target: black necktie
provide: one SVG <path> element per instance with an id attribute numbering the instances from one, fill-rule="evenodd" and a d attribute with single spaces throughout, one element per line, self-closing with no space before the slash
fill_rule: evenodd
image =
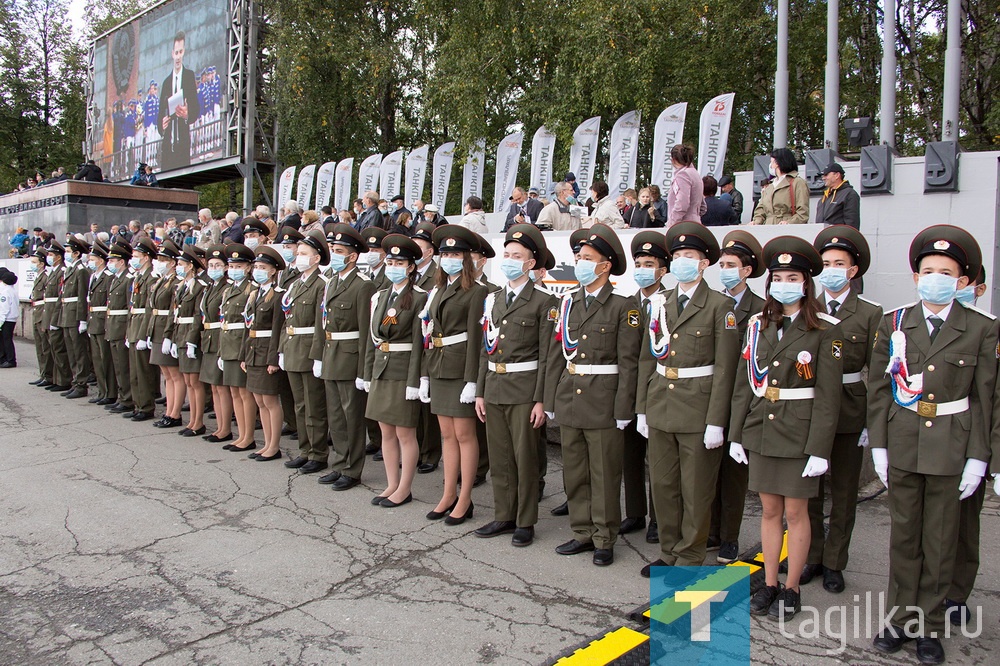
<path id="1" fill-rule="evenodd" d="M 837 311 L 840 307 L 840 303 L 836 301 L 831 301 L 829 304 L 829 313 L 831 316 L 835 316 Z"/>
<path id="2" fill-rule="evenodd" d="M 938 334 L 940 329 L 944 322 L 940 317 L 934 316 L 930 316 L 927 320 L 931 323 L 932 329 L 930 333 L 930 339 L 933 343 Z"/>
<path id="3" fill-rule="evenodd" d="M 789 316 L 783 316 L 782 320 L 782 324 L 781 328 L 782 332 L 786 331 L 790 326 L 793 319 Z"/>
<path id="4" fill-rule="evenodd" d="M 589 310 L 589 308 L 592 304 L 593 302 L 596 297 L 593 295 L 588 294 L 585 298 L 585 309 Z"/>
<path id="5" fill-rule="evenodd" d="M 678 295 L 677 304 L 678 316 L 682 313 L 685 307 L 687 302 L 689 301 L 689 297 L 684 294 Z"/>
<path id="6" fill-rule="evenodd" d="M 508 309 L 511 305 L 515 297 L 515 293 L 512 291 L 508 291 L 506 297 L 506 305 Z"/>
<path id="7" fill-rule="evenodd" d="M 392 291 L 388 300 L 387 304 L 387 308 L 392 307 L 392 306 L 395 302 L 397 300 L 398 294 L 396 291 Z"/>

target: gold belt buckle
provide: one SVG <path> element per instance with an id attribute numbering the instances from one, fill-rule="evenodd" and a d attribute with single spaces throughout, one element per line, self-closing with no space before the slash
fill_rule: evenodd
<path id="1" fill-rule="evenodd" d="M 379 344 L 378 349 L 383 352 L 389 352 L 389 344 L 388 342 L 384 342 Z"/>
<path id="2" fill-rule="evenodd" d="M 672 367 L 665 367 L 665 375 L 667 379 L 675 380 L 679 378 L 678 368 Z"/>
<path id="3" fill-rule="evenodd" d="M 495 366 L 495 372 L 498 374 L 507 374 L 506 363 L 496 363 Z"/>
<path id="4" fill-rule="evenodd" d="M 222 331 L 228 331 L 228 325 L 226 322 L 222 322 L 222 323 L 221 327 Z"/>
<path id="5" fill-rule="evenodd" d="M 294 336 L 294 327 L 290 326 L 286 326 L 286 334 L 289 336 Z"/>
<path id="6" fill-rule="evenodd" d="M 935 418 L 937 414 L 937 404 L 920 400 L 917 404 L 917 412 L 920 417 L 927 418 Z"/>
<path id="7" fill-rule="evenodd" d="M 567 366 L 567 369 L 570 375 L 577 375 L 576 368 L 576 367 L 575 363 L 570 362 Z"/>
<path id="8" fill-rule="evenodd" d="M 444 347 L 443 346 L 442 338 L 443 337 L 439 336 L 432 339 L 433 347 L 438 348 Z"/>
<path id="9" fill-rule="evenodd" d="M 780 397 L 780 389 L 776 387 L 768 387 L 765 392 L 765 398 L 773 403 L 778 401 Z"/>

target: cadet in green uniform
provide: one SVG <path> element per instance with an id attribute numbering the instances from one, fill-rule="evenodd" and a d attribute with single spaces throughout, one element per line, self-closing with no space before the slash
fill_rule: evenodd
<path id="1" fill-rule="evenodd" d="M 392 508 L 412 501 L 411 489 L 418 458 L 416 429 L 420 415 L 419 389 L 422 348 L 422 334 L 419 313 L 425 305 L 427 293 L 415 285 L 417 274 L 416 265 L 423 251 L 413 240 L 397 234 L 389 234 L 382 240 L 382 247 L 387 253 L 385 274 L 392 286 L 377 292 L 371 302 L 369 335 L 373 349 L 366 357 L 365 382 L 369 395 L 365 416 L 379 422 L 382 432 L 383 452 L 387 483 L 386 489 L 372 499 L 372 504 Z"/>
<path id="2" fill-rule="evenodd" d="M 886 313 L 879 327 L 872 357 L 868 412 L 868 428 L 874 468 L 888 488 L 891 524 L 887 607 L 894 609 L 888 624 L 874 641 L 874 647 L 883 652 L 897 652 L 908 639 L 917 638 L 917 658 L 923 663 L 943 663 L 945 652 L 938 637 L 944 632 L 945 618 L 943 603 L 952 582 L 959 530 L 960 501 L 974 494 L 986 473 L 990 454 L 990 431 L 997 366 L 998 325 L 993 317 L 955 304 L 956 291 L 966 286 L 980 272 L 981 252 L 976 240 L 962 228 L 938 224 L 921 231 L 910 245 L 909 258 L 920 301 Z M 923 627 L 913 628 L 921 614 Z"/>
<path id="3" fill-rule="evenodd" d="M 208 286 L 208 280 L 199 274 L 204 266 L 203 259 L 194 245 L 185 245 L 177 262 L 176 273 L 181 282 L 177 289 L 174 302 L 173 328 L 171 338 L 178 354 L 178 369 L 184 384 L 190 407 L 190 421 L 178 434 L 187 437 L 203 435 L 206 429 L 204 423 L 205 399 L 205 386 L 199 378 L 202 360 L 199 351 L 201 345 L 202 325 L 201 301 L 203 292 Z"/>
<path id="4" fill-rule="evenodd" d="M 829 313 L 839 319 L 843 337 L 842 363 L 844 372 L 840 414 L 830 460 L 830 487 L 831 509 L 828 530 L 824 539 L 824 479 L 820 477 L 819 494 L 808 502 L 812 537 L 807 563 L 799 582 L 806 584 L 815 576 L 822 574 L 824 590 L 835 593 L 843 592 L 845 585 L 843 572 L 848 562 L 850 541 L 854 526 L 864 441 L 860 438 L 867 418 L 867 389 L 861 373 L 869 367 L 875 335 L 883 314 L 881 306 L 856 295 L 851 286 L 865 274 L 870 264 L 870 253 L 867 241 L 859 231 L 848 225 L 834 225 L 825 228 L 815 239 L 814 246 L 823 258 L 824 270 L 817 279 L 824 291 L 819 301 Z"/>
<path id="5" fill-rule="evenodd" d="M 39 371 L 39 378 L 28 383 L 42 388 L 53 385 L 53 365 L 51 349 L 47 333 L 48 327 L 45 316 L 45 288 L 49 278 L 49 273 L 46 269 L 46 253 L 44 247 L 40 247 L 31 258 L 31 269 L 35 274 L 31 295 L 33 339 Z"/>
<path id="6" fill-rule="evenodd" d="M 417 472 L 423 474 L 432 472 L 437 469 L 441 459 L 441 434 L 438 420 L 431 412 L 430 403 L 421 401 L 421 421 L 416 432 L 420 448 L 420 456 Z M 422 222 L 415 226 L 411 238 L 421 250 L 422 254 L 417 263 L 416 285 L 428 293 L 433 289 L 436 282 L 437 265 L 434 260 L 435 250 L 432 236 L 437 227 L 432 223 Z"/>
<path id="7" fill-rule="evenodd" d="M 223 370 L 220 363 L 220 347 L 223 322 L 222 303 L 228 291 L 226 246 L 220 244 L 210 246 L 206 252 L 206 276 L 210 282 L 202 294 L 199 309 L 201 314 L 202 326 L 200 349 L 201 355 L 200 380 L 211 387 L 217 425 L 216 431 L 201 437 L 211 443 L 232 441 L 231 425 L 234 409 L 231 394 L 228 387 L 223 384 Z"/>
<path id="8" fill-rule="evenodd" d="M 814 247 L 802 238 L 781 235 L 765 245 L 762 259 L 768 268 L 767 297 L 762 313 L 751 316 L 733 398 L 730 431 L 730 455 L 739 462 L 746 463 L 749 450 L 749 488 L 760 494 L 762 505 L 761 537 L 766 583 L 750 599 L 750 613 L 788 619 L 801 610 L 799 579 L 809 549 L 810 531 L 807 500 L 818 493 L 818 477 L 826 472 L 839 414 L 842 385 L 843 334 L 837 319 L 825 313 L 815 297 L 812 277 L 822 272 L 822 260 Z M 784 529 L 783 516 L 787 521 L 788 572 L 785 587 L 778 586 L 778 569 Z"/>
<path id="9" fill-rule="evenodd" d="M 486 298 L 476 404 L 476 411 L 480 421 L 485 422 L 493 476 L 494 520 L 475 531 L 477 537 L 491 537 L 513 532 L 512 546 L 526 546 L 532 543 L 538 515 L 539 491 L 537 430 L 545 427 L 545 400 L 548 396 L 550 411 L 553 395 L 545 393 L 547 353 L 551 344 L 553 324 L 557 314 L 556 299 L 543 288 L 536 287 L 527 274 L 543 263 L 547 251 L 544 237 L 533 224 L 519 224 L 511 227 L 506 234 L 501 269 L 508 281 L 505 287 L 491 291 Z"/>
<path id="10" fill-rule="evenodd" d="M 347 490 L 359 483 L 365 460 L 365 412 L 367 396 L 364 390 L 364 372 L 369 345 L 362 344 L 361 331 L 367 336 L 371 301 L 374 290 L 371 280 L 359 271 L 357 265 L 359 256 L 367 250 L 367 241 L 348 224 L 328 225 L 327 240 L 331 247 L 330 264 L 333 274 L 317 303 L 316 320 L 318 324 L 310 350 L 314 376 L 323 380 L 329 435 L 333 444 L 331 463 L 332 471 L 318 480 L 331 485 L 335 491 Z"/>
<path id="11" fill-rule="evenodd" d="M 90 338 L 90 353 L 99 394 L 87 402 L 103 406 L 113 404 L 116 400 L 118 391 L 110 345 L 106 339 L 106 330 L 108 312 L 109 290 L 113 275 L 106 270 L 108 254 L 108 247 L 97 239 L 91 248 L 88 266 L 91 272 L 87 296 L 88 312 L 86 331 Z"/>
<path id="12" fill-rule="evenodd" d="M 622 522 L 619 533 L 626 534 L 643 529 L 646 525 L 647 506 L 646 471 L 647 439 L 636 431 L 636 423 L 629 423 L 624 432 L 623 483 L 625 499 L 625 518 Z M 664 234 L 654 231 L 641 231 L 632 238 L 631 251 L 635 263 L 634 278 L 640 290 L 634 296 L 639 303 L 643 324 L 647 324 L 650 300 L 655 293 L 667 293 L 661 282 L 669 267 L 669 255 Z M 650 487 L 649 504 L 651 529 L 656 530 L 656 520 Z"/>
<path id="13" fill-rule="evenodd" d="M 53 239 L 46 250 L 46 259 L 48 276 L 44 290 L 44 317 L 53 366 L 53 383 L 45 390 L 56 392 L 65 392 L 71 390 L 72 376 L 63 328 L 58 326 L 61 310 L 60 296 L 65 276 L 64 256 L 65 252 L 63 246 Z"/>
<path id="14" fill-rule="evenodd" d="M 649 438 L 650 481 L 657 519 L 661 558 L 641 570 L 648 577 L 651 566 L 674 565 L 703 566 L 712 507 L 724 440 L 724 428 L 729 419 L 739 346 L 733 299 L 712 290 L 702 277 L 705 270 L 719 259 L 719 245 L 710 229 L 696 222 L 681 222 L 669 228 L 665 241 L 671 254 L 670 271 L 678 283 L 674 290 L 651 298 L 648 322 L 644 330 L 636 398 L 637 432 Z"/>
<path id="15" fill-rule="evenodd" d="M 556 333 L 557 342 L 551 346 L 547 365 L 557 381 L 554 416 L 561 428 L 564 485 L 567 493 L 570 522 L 575 538 L 555 548 L 558 554 L 570 555 L 594 550 L 593 563 L 602 567 L 613 563 L 613 549 L 621 521 L 620 498 L 624 439 L 622 432 L 635 416 L 635 392 L 641 330 L 641 317 L 636 299 L 615 294 L 609 276 L 624 274 L 627 257 L 614 230 L 601 223 L 573 233 L 570 241 L 576 252 L 575 274 L 581 288 L 562 296 Z"/>
<path id="16" fill-rule="evenodd" d="M 276 240 L 281 246 L 280 252 L 287 268 L 281 271 L 277 280 L 277 285 L 287 293 L 289 287 L 299 276 L 299 272 L 295 265 L 295 259 L 299 242 L 304 237 L 296 228 L 285 226 L 280 229 Z M 288 435 L 293 439 L 297 438 L 295 418 L 295 405 L 286 373 L 278 373 L 281 385 L 279 394 L 285 421 L 285 425 L 282 430 L 282 435 Z"/>
<path id="17" fill-rule="evenodd" d="M 222 325 L 219 343 L 219 367 L 222 371 L 222 384 L 229 389 L 237 424 L 239 436 L 233 443 L 222 446 L 223 450 L 236 451 L 252 450 L 256 448 L 254 437 L 256 414 L 256 404 L 246 387 L 246 372 L 242 369 L 240 360 L 247 334 L 244 313 L 247 301 L 255 292 L 255 286 L 248 273 L 255 257 L 254 252 L 242 244 L 233 243 L 225 247 L 230 283 L 223 296 L 220 308 Z"/>
<path id="18" fill-rule="evenodd" d="M 496 257 L 496 252 L 485 238 L 473 232 L 479 244 L 478 250 L 470 253 L 473 264 L 476 282 L 486 287 L 487 293 L 495 291 L 499 288 L 485 277 L 485 268 L 488 260 Z M 486 424 L 477 418 L 475 423 L 476 427 L 477 439 L 479 446 L 479 457 L 476 476 L 472 487 L 477 487 L 485 483 L 490 467 Z"/>
<path id="19" fill-rule="evenodd" d="M 321 267 L 330 264 L 330 254 L 325 235 L 320 231 L 315 229 L 306 233 L 297 246 L 296 265 L 300 277 L 289 284 L 281 303 L 287 323 L 281 334 L 279 344 L 279 365 L 287 374 L 292 390 L 300 451 L 298 457 L 284 463 L 286 467 L 299 470 L 303 474 L 313 473 L 328 468 L 328 433 L 323 381 L 313 375 L 313 361 L 309 355 L 316 329 L 318 305 L 325 291 L 327 280 L 321 273 Z"/>
<path id="20" fill-rule="evenodd" d="M 113 413 L 134 412 L 130 374 L 129 350 L 126 344 L 126 335 L 129 313 L 129 304 L 132 282 L 129 272 L 128 265 L 133 253 L 131 245 L 123 242 L 116 242 L 108 250 L 107 271 L 112 276 L 108 287 L 108 306 L 105 336 L 113 362 L 117 392 L 115 402 L 104 408 Z"/>
<path id="21" fill-rule="evenodd" d="M 381 246 L 381 242 L 387 234 L 385 230 L 377 227 L 371 227 L 363 231 L 368 250 L 364 256 L 364 263 L 368 269 L 368 274 L 372 285 L 373 293 L 389 287 L 391 283 L 385 275 L 385 264 L 386 254 Z M 374 454 L 373 460 L 382 461 L 381 450 L 382 440 L 381 429 L 378 422 L 366 417 L 365 424 L 368 440 L 365 450 L 365 454 Z M 367 405 L 367 392 L 364 398 Z"/>
<path id="22" fill-rule="evenodd" d="M 71 371 L 71 381 L 72 389 L 60 395 L 73 399 L 84 397 L 88 394 L 88 377 L 93 373 L 89 347 L 89 340 L 86 335 L 87 327 L 87 311 L 86 296 L 91 272 L 82 261 L 83 255 L 89 252 L 90 247 L 87 242 L 72 236 L 67 242 L 65 252 L 65 265 L 60 293 L 60 310 L 57 324 L 62 330 Z"/>
<path id="23" fill-rule="evenodd" d="M 153 275 L 157 278 L 150 288 L 147 307 L 150 311 L 147 321 L 147 343 L 150 347 L 150 363 L 159 367 L 165 383 L 166 408 L 162 417 L 151 425 L 160 428 L 170 428 L 180 426 L 182 422 L 180 417 L 184 396 L 184 383 L 179 371 L 177 353 L 171 338 L 174 314 L 174 298 L 179 282 L 175 275 L 175 271 L 180 250 L 170 239 L 163 241 L 155 260 Z"/>
<path id="24" fill-rule="evenodd" d="M 126 335 L 126 345 L 130 351 L 129 365 L 134 411 L 122 413 L 124 418 L 130 418 L 134 421 L 144 421 L 152 418 L 154 414 L 153 394 L 157 387 L 158 380 L 150 364 L 150 351 L 146 336 L 148 314 L 147 305 L 150 287 L 155 280 L 152 274 L 152 261 L 158 252 L 152 241 L 147 238 L 140 238 L 133 246 L 133 253 L 129 265 L 133 272 L 129 305 L 129 320 Z"/>
<path id="25" fill-rule="evenodd" d="M 282 386 L 281 371 L 278 365 L 278 342 L 286 320 L 280 303 L 285 291 L 276 285 L 277 277 L 286 265 L 280 254 L 270 246 L 257 247 L 252 279 L 258 286 L 246 303 L 244 316 L 249 328 L 241 355 L 242 367 L 247 375 L 247 391 L 251 393 L 259 409 L 265 445 L 261 451 L 250 454 L 249 459 L 264 462 L 281 458 L 280 442 L 283 416 L 279 394 Z"/>

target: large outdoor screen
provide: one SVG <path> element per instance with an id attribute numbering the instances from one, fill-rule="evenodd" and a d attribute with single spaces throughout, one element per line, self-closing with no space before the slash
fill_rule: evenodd
<path id="1" fill-rule="evenodd" d="M 194 165 L 205 164 L 228 156 L 225 106 L 228 48 L 228 0 L 171 0 L 157 6 L 98 39 L 94 46 L 94 75 L 91 114 L 95 120 L 88 150 L 111 181 L 129 179 L 140 163 L 148 164 L 157 172 L 165 174 Z"/>

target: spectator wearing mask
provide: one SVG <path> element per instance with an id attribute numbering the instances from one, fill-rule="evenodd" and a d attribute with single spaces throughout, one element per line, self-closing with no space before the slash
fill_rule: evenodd
<path id="1" fill-rule="evenodd" d="M 722 193 L 719 198 L 730 204 L 734 211 L 738 221 L 741 219 L 744 208 L 744 202 L 742 193 L 735 188 L 734 182 L 731 176 L 725 175 L 719 181 L 719 187 Z"/>
<path id="2" fill-rule="evenodd" d="M 575 204 L 574 190 L 571 183 L 563 181 L 555 185 L 554 200 L 544 207 L 538 217 L 536 224 L 541 228 L 558 231 L 581 229 L 581 220 L 579 214 L 572 212 L 571 206 Z"/>
<path id="3" fill-rule="evenodd" d="M 304 213 L 301 220 L 301 226 L 298 230 L 302 233 L 305 234 L 314 229 L 322 232 L 322 225 L 319 219 L 319 214 L 314 210 L 309 210 Z"/>
<path id="4" fill-rule="evenodd" d="M 713 176 L 707 175 L 702 178 L 706 211 L 701 218 L 701 222 L 706 226 L 721 226 L 738 224 L 739 220 L 730 204 L 716 196 L 718 189 L 717 181 Z"/>
<path id="5" fill-rule="evenodd" d="M 384 229 L 389 229 L 391 225 L 391 220 L 389 204 L 386 200 L 380 199 L 378 202 L 378 210 L 381 218 L 378 226 Z"/>
<path id="6" fill-rule="evenodd" d="M 761 225 L 805 224 L 809 222 L 809 189 L 804 180 L 798 177 L 796 159 L 792 151 L 786 148 L 778 148 L 772 151 L 769 170 L 775 178 L 763 188 L 760 199 L 755 209 L 750 224 Z"/>
<path id="7" fill-rule="evenodd" d="M 410 213 L 412 218 L 412 212 L 405 207 L 405 200 L 402 194 L 396 194 L 390 201 L 389 211 L 392 224 L 393 223 L 397 223 L 397 219 L 401 213 Z"/>
<path id="8" fill-rule="evenodd" d="M 630 225 L 632 215 L 635 209 L 638 198 L 637 192 L 633 189 L 629 187 L 622 195 L 624 202 L 624 207 L 620 207 L 623 219 L 627 225 Z"/>
<path id="9" fill-rule="evenodd" d="M 476 196 L 471 196 L 466 200 L 465 207 L 465 214 L 458 224 L 478 234 L 488 234 L 489 230 L 485 220 L 485 214 L 483 210 L 483 202 L 481 198 Z"/>
<path id="10" fill-rule="evenodd" d="M 704 185 L 700 176 L 693 165 L 695 155 L 693 147 L 687 144 L 677 144 L 671 150 L 671 159 L 674 169 L 674 174 L 668 197 L 667 227 L 671 226 L 679 222 L 686 221 L 700 222 L 706 208 L 704 200 Z"/>
<path id="11" fill-rule="evenodd" d="M 569 183 L 572 188 L 573 192 L 573 196 L 575 199 L 579 199 L 581 193 L 579 185 L 577 183 L 575 174 L 572 172 L 567 172 L 565 175 L 563 180 L 568 183 Z"/>
<path id="12" fill-rule="evenodd" d="M 409 236 L 412 223 L 412 217 L 409 211 L 404 211 L 397 217 L 395 222 L 392 222 L 388 233 L 393 234 L 401 234 L 405 236 Z"/>

